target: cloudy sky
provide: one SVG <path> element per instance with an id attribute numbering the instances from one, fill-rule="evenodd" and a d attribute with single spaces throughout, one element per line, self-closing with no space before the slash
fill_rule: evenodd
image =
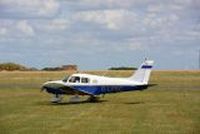
<path id="1" fill-rule="evenodd" d="M 110 0 L 22 0 L 0 0 L 0 62 L 14 62 L 33 67 L 42 68 L 46 66 L 57 66 L 65 64 L 78 64 L 81 70 L 94 69 L 105 69 L 112 66 L 135 66 L 141 63 L 144 58 L 148 57 L 156 61 L 155 69 L 198 69 L 198 52 L 200 48 L 200 0 Z"/>

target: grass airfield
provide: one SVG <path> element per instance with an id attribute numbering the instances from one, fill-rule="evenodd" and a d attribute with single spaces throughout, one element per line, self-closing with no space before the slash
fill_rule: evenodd
<path id="1" fill-rule="evenodd" d="M 0 133 L 3 134 L 72 134 L 131 134 L 200 134 L 200 71 L 153 71 L 150 83 L 157 84 L 157 86 L 147 89 L 149 90 L 106 95 L 97 103 L 80 103 L 74 104 L 68 103 L 64 103 L 56 105 L 49 102 L 52 96 L 46 93 L 41 93 L 40 88 L 42 83 L 48 80 L 53 80 L 60 79 L 72 72 L 0 72 Z M 133 73 L 130 71 L 99 71 L 93 72 L 91 71 L 87 73 L 118 77 L 118 76 L 123 77 L 129 76 Z M 63 100 L 67 102 L 70 96 L 66 96 Z"/>

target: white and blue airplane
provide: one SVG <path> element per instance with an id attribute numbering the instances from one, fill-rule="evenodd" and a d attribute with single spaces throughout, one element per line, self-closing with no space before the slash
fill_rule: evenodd
<path id="1" fill-rule="evenodd" d="M 115 93 L 120 92 L 131 91 L 142 90 L 148 88 L 149 84 L 148 84 L 152 68 L 154 62 L 150 60 L 145 60 L 135 73 L 131 76 L 126 78 L 114 78 L 102 76 L 93 75 L 89 74 L 77 73 L 63 79 L 64 80 L 49 81 L 43 84 L 42 89 L 49 93 L 54 95 L 54 96 L 51 101 L 55 103 L 57 103 L 61 102 L 62 98 L 63 98 L 62 95 L 75 95 L 69 100 L 72 102 L 77 102 L 81 99 L 79 99 L 79 95 L 85 95 L 89 96 L 88 101 L 97 101 L 100 97 L 100 95 L 104 95 L 110 93 Z"/>

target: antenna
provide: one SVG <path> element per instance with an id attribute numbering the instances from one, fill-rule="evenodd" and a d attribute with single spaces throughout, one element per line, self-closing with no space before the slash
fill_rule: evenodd
<path id="1" fill-rule="evenodd" d="M 147 61 L 149 57 L 147 56 L 149 56 L 148 49 L 149 48 L 144 48 L 144 61 Z"/>

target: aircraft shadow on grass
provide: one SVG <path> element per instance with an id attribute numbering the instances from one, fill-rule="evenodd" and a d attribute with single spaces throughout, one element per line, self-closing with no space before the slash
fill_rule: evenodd
<path id="1" fill-rule="evenodd" d="M 65 102 L 57 103 L 43 102 L 38 102 L 37 105 L 51 105 L 55 106 L 68 105 L 77 105 L 89 103 L 92 104 L 100 104 L 108 101 L 106 100 L 100 100 L 95 102 L 91 102 L 86 100 L 82 101 L 76 102 Z"/>
<path id="2" fill-rule="evenodd" d="M 74 102 L 68 102 L 54 103 L 48 103 L 51 105 L 57 105 L 55 106 L 59 105 L 57 106 L 62 105 L 76 105 L 88 103 L 93 104 L 98 104 L 103 103 L 108 101 L 106 100 L 100 100 L 98 101 L 92 102 L 88 101 L 84 101 Z"/>
<path id="3" fill-rule="evenodd" d="M 137 102 L 126 102 L 122 104 L 134 105 L 141 104 L 145 104 L 145 102 L 140 101 L 142 102 L 139 101 L 135 101 Z"/>
<path id="4" fill-rule="evenodd" d="M 39 102 L 36 104 L 41 105 L 49 105 L 58 106 L 73 105 L 89 104 L 102 104 L 108 102 L 108 100 L 101 100 L 94 102 L 86 101 L 72 102 L 67 102 L 55 103 L 43 102 Z M 145 102 L 141 101 L 135 101 L 131 102 L 127 102 L 115 103 L 113 104 L 119 104 L 132 105 L 136 105 L 145 104 Z M 110 104 L 112 104 L 111 102 Z"/>

